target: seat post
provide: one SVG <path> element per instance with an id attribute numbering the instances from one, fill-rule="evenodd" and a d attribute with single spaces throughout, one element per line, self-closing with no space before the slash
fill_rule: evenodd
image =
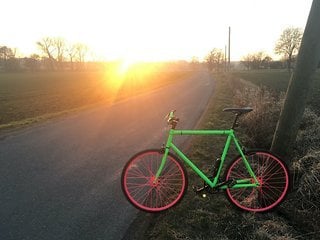
<path id="1" fill-rule="evenodd" d="M 233 124 L 231 128 L 232 129 L 233 129 L 234 131 L 235 127 L 237 127 L 237 123 L 238 119 L 241 114 L 237 113 L 236 112 L 235 117 Z"/>

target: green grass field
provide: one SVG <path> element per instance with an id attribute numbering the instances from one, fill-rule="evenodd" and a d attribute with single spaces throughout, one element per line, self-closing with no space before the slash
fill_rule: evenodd
<path id="1" fill-rule="evenodd" d="M 289 82 L 290 76 L 289 72 L 284 70 L 261 70 L 259 71 L 249 71 L 233 72 L 232 74 L 235 76 L 251 82 L 259 86 L 264 85 L 262 86 L 266 86 L 271 89 L 278 91 L 286 91 Z"/>
<path id="2" fill-rule="evenodd" d="M 234 72 L 233 75 L 251 82 L 259 86 L 265 86 L 273 91 L 280 92 L 285 92 L 287 89 L 291 75 L 288 71 L 282 70 L 261 70 L 257 71 L 248 71 Z M 320 107 L 319 103 L 320 95 L 320 71 L 318 70 L 313 77 L 313 86 L 309 95 L 308 104 L 314 112 L 320 113 Z"/>
<path id="3" fill-rule="evenodd" d="M 126 75 L 122 74 L 116 76 L 114 72 L 110 71 L 104 72 L 57 72 L 17 73 L 0 73 L 0 130 L 26 125 L 54 117 L 101 103 L 110 103 L 124 99 L 144 92 L 149 91 L 181 79 L 186 76 L 192 74 L 188 71 L 183 70 L 171 71 L 163 71 L 154 70 L 141 73 L 137 71 Z"/>

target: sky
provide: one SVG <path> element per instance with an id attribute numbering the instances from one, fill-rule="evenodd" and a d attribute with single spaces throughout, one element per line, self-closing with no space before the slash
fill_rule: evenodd
<path id="1" fill-rule="evenodd" d="M 133 61 L 188 60 L 195 56 L 201 61 L 214 47 L 224 50 L 228 42 L 228 28 L 231 27 L 231 60 L 239 60 L 246 54 L 263 50 L 273 57 L 275 44 L 284 29 L 288 27 L 298 27 L 304 29 L 311 6 L 312 0 L 153 0 L 22 0 L 4 0 L 1 4 L 0 23 L 1 21 L 0 45 L 18 49 L 18 53 L 23 56 L 27 56 L 33 53 L 40 53 L 35 43 L 45 37 L 62 37 L 68 42 L 86 44 L 90 50 L 91 57 L 97 60 L 129 59 Z"/>

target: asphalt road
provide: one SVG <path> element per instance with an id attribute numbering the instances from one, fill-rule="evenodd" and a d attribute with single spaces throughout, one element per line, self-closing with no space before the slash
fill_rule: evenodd
<path id="1" fill-rule="evenodd" d="M 129 157 L 138 151 L 148 148 L 159 148 L 164 141 L 165 125 L 164 117 L 171 109 L 176 109 L 181 122 L 177 128 L 193 128 L 203 112 L 214 88 L 214 83 L 210 76 L 207 72 L 198 72 L 189 78 L 145 94 L 115 104 L 111 106 L 103 106 L 60 119 L 55 120 L 26 129 L 14 132 L 7 136 L 0 138 L 0 240 L 13 240 L 28 239 L 32 240 L 113 239 L 121 239 L 127 229 L 137 214 L 137 210 L 128 203 L 122 193 L 120 185 L 120 177 L 122 168 Z M 186 138 L 179 139 L 181 145 Z"/>

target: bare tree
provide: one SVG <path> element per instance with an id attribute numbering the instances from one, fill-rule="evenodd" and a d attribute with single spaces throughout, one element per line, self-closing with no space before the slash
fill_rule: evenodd
<path id="1" fill-rule="evenodd" d="M 74 69 L 73 63 L 76 62 L 79 69 L 84 67 L 85 58 L 87 54 L 89 48 L 84 44 L 80 43 L 72 44 L 66 42 L 63 38 L 59 37 L 46 37 L 41 40 L 37 44 L 42 53 L 45 58 L 45 62 L 49 62 L 50 70 L 60 69 L 59 70 L 63 69 L 65 61 L 68 59 L 71 63 L 71 69 Z"/>
<path id="2" fill-rule="evenodd" d="M 74 62 L 77 52 L 76 53 L 76 48 L 75 44 L 69 44 L 66 49 L 66 52 L 68 56 L 70 64 L 71 70 L 74 70 Z"/>
<path id="3" fill-rule="evenodd" d="M 276 44 L 275 49 L 275 53 L 280 55 L 283 56 L 287 63 L 288 70 L 291 71 L 294 54 L 295 55 L 297 54 L 300 47 L 302 36 L 302 30 L 299 28 L 289 27 L 284 30 Z"/>
<path id="4" fill-rule="evenodd" d="M 225 57 L 222 49 L 220 49 L 214 48 L 205 58 L 205 60 L 207 64 L 208 69 L 211 71 L 215 69 L 216 71 L 220 71 L 223 65 Z"/>
<path id="5" fill-rule="evenodd" d="M 65 58 L 66 50 L 66 43 L 64 39 L 59 37 L 46 37 L 36 43 L 42 52 L 49 60 L 51 70 L 57 69 L 55 68 L 62 69 L 63 67 L 63 62 Z"/>
<path id="6" fill-rule="evenodd" d="M 37 43 L 37 44 L 39 48 L 45 56 L 46 58 L 47 56 L 50 65 L 50 69 L 53 70 L 55 69 L 55 63 L 56 61 L 54 57 L 54 52 L 56 51 L 55 46 L 54 39 L 49 37 L 46 37 L 44 38 L 38 42 Z"/>
<path id="7" fill-rule="evenodd" d="M 88 49 L 87 45 L 80 43 L 78 43 L 74 45 L 75 51 L 75 59 L 79 64 L 78 63 L 78 68 L 79 68 L 83 69 L 84 67 L 85 58 L 87 54 L 89 47 Z"/>
<path id="8" fill-rule="evenodd" d="M 268 68 L 269 64 L 272 60 L 272 58 L 264 52 L 262 51 L 258 52 L 245 55 L 247 56 L 242 57 L 241 63 L 248 69 L 246 70 L 255 69 Z"/>
<path id="9" fill-rule="evenodd" d="M 55 49 L 55 57 L 56 61 L 58 64 L 58 68 L 61 69 L 63 68 L 63 62 L 65 58 L 66 47 L 66 43 L 64 39 L 62 38 L 53 38 L 53 42 Z"/>
<path id="10" fill-rule="evenodd" d="M 248 54 L 244 56 L 243 56 L 241 60 L 241 64 L 242 64 L 247 68 L 245 69 L 249 70 L 253 67 L 251 66 L 252 64 L 253 58 L 252 54 Z"/>

